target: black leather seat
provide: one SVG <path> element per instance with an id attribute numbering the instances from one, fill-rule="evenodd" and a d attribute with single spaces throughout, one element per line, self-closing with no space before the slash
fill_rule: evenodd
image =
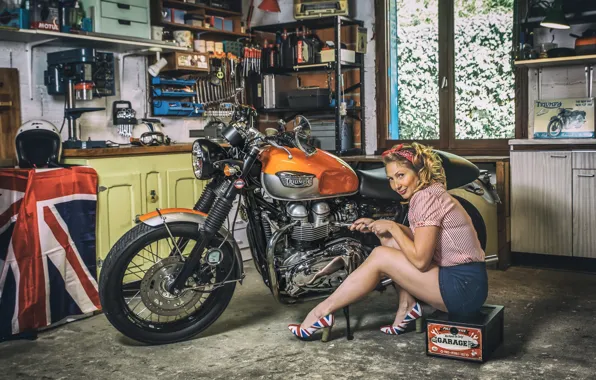
<path id="1" fill-rule="evenodd" d="M 454 189 L 468 184 L 477 179 L 480 175 L 480 171 L 477 166 L 460 156 L 437 150 L 434 151 L 441 157 L 447 180 L 447 189 Z M 391 189 L 386 173 L 385 168 L 380 168 L 365 170 L 356 170 L 360 183 L 359 191 L 361 196 L 382 200 L 390 200 L 394 201 L 400 199 L 399 195 Z"/>
<path id="2" fill-rule="evenodd" d="M 393 201 L 400 200 L 402 197 L 391 189 L 386 173 L 385 168 L 381 166 L 381 168 L 366 170 L 356 170 L 360 182 L 359 189 L 360 196 L 381 200 L 389 200 Z"/>

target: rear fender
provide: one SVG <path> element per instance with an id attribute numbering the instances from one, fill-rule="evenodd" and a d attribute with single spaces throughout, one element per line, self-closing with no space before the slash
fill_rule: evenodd
<path id="1" fill-rule="evenodd" d="M 155 211 L 143 215 L 137 216 L 136 221 L 138 223 L 143 223 L 152 227 L 157 227 L 162 225 L 165 223 L 176 223 L 181 222 L 194 223 L 198 224 L 199 228 L 205 223 L 207 216 L 205 213 L 191 209 L 177 208 L 170 208 L 168 209 L 160 209 L 159 212 Z M 227 241 L 232 248 L 238 265 L 237 278 L 244 278 L 243 262 L 241 252 L 238 245 L 233 236 L 226 228 L 222 227 L 218 232 L 218 237 Z"/>

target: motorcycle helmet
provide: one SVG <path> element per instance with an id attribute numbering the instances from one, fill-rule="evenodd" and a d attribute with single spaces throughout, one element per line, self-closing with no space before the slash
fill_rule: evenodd
<path id="1" fill-rule="evenodd" d="M 170 141 L 169 137 L 165 136 L 162 131 L 163 124 L 158 119 L 142 119 L 141 122 L 134 127 L 130 141 L 132 145 L 147 146 L 169 145 Z"/>
<path id="2" fill-rule="evenodd" d="M 19 129 L 15 137 L 15 149 L 18 168 L 31 168 L 58 167 L 61 159 L 62 147 L 62 143 L 60 134 L 57 128 L 50 122 L 36 119 L 25 122 Z"/>

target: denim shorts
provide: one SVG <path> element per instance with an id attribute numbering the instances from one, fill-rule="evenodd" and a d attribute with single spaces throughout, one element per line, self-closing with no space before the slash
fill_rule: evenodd
<path id="1" fill-rule="evenodd" d="M 449 314 L 460 315 L 469 315 L 478 312 L 486 300 L 488 293 L 488 280 L 485 262 L 474 262 L 471 263 L 439 268 L 439 283 L 441 295 Z"/>

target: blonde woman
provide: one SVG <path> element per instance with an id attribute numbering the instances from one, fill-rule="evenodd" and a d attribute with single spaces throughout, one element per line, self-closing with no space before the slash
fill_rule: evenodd
<path id="1" fill-rule="evenodd" d="M 383 277 L 390 277 L 399 288 L 399 306 L 393 324 L 380 327 L 383 333 L 394 335 L 402 334 L 422 313 L 418 299 L 442 311 L 463 315 L 477 312 L 485 302 L 488 291 L 488 282 L 485 261 L 485 256 L 470 218 L 462 206 L 446 190 L 445 174 L 439 157 L 428 147 L 415 143 L 411 145 L 399 145 L 383 153 L 383 159 L 388 179 L 393 190 L 409 201 L 408 219 L 410 228 L 389 220 L 357 219 L 349 229 L 364 232 L 376 233 L 383 245 L 376 248 L 360 267 L 352 273 L 332 295 L 312 309 L 301 324 L 292 324 L 288 327 L 295 336 L 302 339 L 310 337 L 317 329 L 330 328 L 334 325 L 334 312 L 356 301 L 374 289 Z"/>

